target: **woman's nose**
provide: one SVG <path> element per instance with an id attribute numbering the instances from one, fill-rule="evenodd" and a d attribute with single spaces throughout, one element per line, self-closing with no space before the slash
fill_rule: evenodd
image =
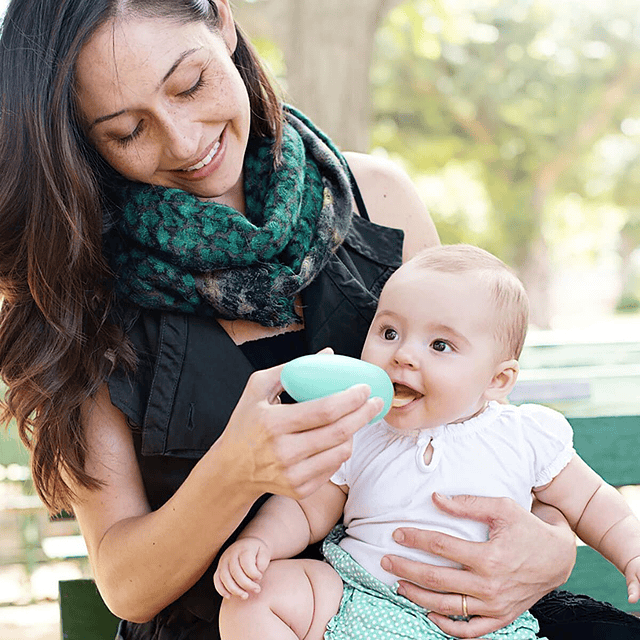
<path id="1" fill-rule="evenodd" d="M 166 115 L 162 124 L 165 141 L 165 148 L 167 155 L 177 160 L 197 160 L 195 157 L 199 149 L 200 141 L 200 130 L 197 122 L 192 121 L 183 114 L 173 112 Z"/>

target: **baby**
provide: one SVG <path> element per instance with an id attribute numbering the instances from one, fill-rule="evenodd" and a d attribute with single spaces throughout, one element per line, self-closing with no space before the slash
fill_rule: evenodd
<path id="1" fill-rule="evenodd" d="M 385 284 L 361 357 L 387 371 L 396 389 L 393 405 L 385 419 L 364 427 L 354 435 L 352 456 L 322 488 L 300 501 L 280 496 L 271 497 L 236 541 L 223 553 L 213 581 L 225 600 L 219 621 L 222 640 L 347 640 L 418 638 L 449 638 L 428 618 L 425 610 L 397 593 L 397 577 L 381 568 L 382 556 L 394 554 L 442 565 L 449 561 L 398 545 L 391 536 L 399 525 L 435 530 L 473 541 L 485 541 L 489 531 L 484 523 L 450 517 L 432 504 L 432 492 L 448 495 L 467 494 L 511 498 L 530 510 L 533 492 L 538 500 L 560 509 L 578 535 L 625 573 L 630 603 L 640 598 L 640 525 L 623 499 L 574 453 L 570 424 L 556 411 L 537 405 L 510 406 L 502 403 L 515 384 L 528 320 L 528 300 L 521 283 L 499 259 L 468 244 L 429 248 L 401 267 Z M 527 612 L 488 638 L 537 638 L 538 622 Z M 287 560 L 330 533 L 322 547 L 328 563 L 305 559 Z M 474 615 L 473 598 L 461 595 L 461 616 Z M 342 515 L 344 524 L 334 528 Z"/>

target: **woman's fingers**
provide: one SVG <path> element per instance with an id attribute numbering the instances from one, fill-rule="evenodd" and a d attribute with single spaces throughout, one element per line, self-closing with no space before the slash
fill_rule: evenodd
<path id="1" fill-rule="evenodd" d="M 459 615 L 460 598 L 459 594 L 463 593 L 473 597 L 480 596 L 485 585 L 482 579 L 470 572 L 449 567 L 433 565 L 397 556 L 386 556 L 389 564 L 382 564 L 385 569 L 401 578 L 398 592 L 428 610 L 433 610 L 448 615 Z M 476 606 L 473 612 L 477 615 L 489 613 L 485 607 Z"/>
<path id="2" fill-rule="evenodd" d="M 290 494 L 294 499 L 301 499 L 309 496 L 330 479 L 344 461 L 350 457 L 351 443 L 347 442 L 323 451 L 302 460 L 287 470 L 286 475 L 289 482 Z"/>
<path id="3" fill-rule="evenodd" d="M 457 638 L 481 638 L 505 626 L 511 622 L 511 619 L 490 618 L 481 616 L 473 617 L 468 621 L 458 621 L 452 620 L 446 616 L 434 613 L 429 613 L 428 617 L 448 635 Z M 457 594 L 457 598 L 461 601 L 461 596 Z"/>
<path id="4" fill-rule="evenodd" d="M 565 521 L 552 524 L 544 522 L 509 499 L 466 496 L 455 496 L 449 499 L 434 494 L 433 500 L 438 507 L 454 516 L 473 519 L 487 524 L 490 533 L 486 542 L 469 542 L 442 533 L 403 527 L 393 533 L 397 543 L 446 558 L 461 565 L 461 569 L 425 565 L 393 556 L 384 557 L 383 564 L 389 561 L 389 570 L 401 578 L 400 591 L 411 600 L 437 615 L 460 615 L 461 594 L 467 594 L 469 613 L 475 616 L 468 624 L 443 618 L 440 626 L 451 635 L 463 637 L 477 637 L 507 624 L 527 609 L 543 595 L 566 579 L 566 565 L 570 562 L 574 536 Z"/>
<path id="5" fill-rule="evenodd" d="M 285 468 L 284 473 L 295 498 L 299 499 L 310 494 L 333 475 L 342 463 L 350 457 L 352 449 L 352 437 L 355 432 L 374 417 L 381 409 L 382 401 L 378 399 L 370 399 L 367 403 L 351 414 L 330 425 L 307 432 L 292 434 L 282 439 L 281 443 L 286 452 L 281 454 Z"/>
<path id="6" fill-rule="evenodd" d="M 403 527 L 395 531 L 393 535 L 394 540 L 401 545 L 421 550 L 457 563 L 463 566 L 474 566 L 486 551 L 486 544 L 468 541 L 436 531 Z M 402 563 L 402 570 L 408 570 L 412 575 L 401 575 L 412 581 L 416 570 L 414 564 Z M 421 565 L 438 569 L 447 569 L 444 567 L 436 567 L 432 565 Z M 434 587 L 440 586 L 433 584 Z"/>
<path id="7" fill-rule="evenodd" d="M 355 433 L 377 415 L 383 406 L 383 400 L 379 398 L 369 398 L 344 415 L 331 416 L 328 422 L 324 422 L 327 417 L 323 415 L 312 418 L 319 423 L 316 427 L 290 433 L 282 438 L 281 445 L 286 451 L 291 462 L 295 462 L 350 441 Z"/>
<path id="8" fill-rule="evenodd" d="M 260 400 L 265 399 L 271 404 L 276 404 L 280 395 L 284 390 L 282 386 L 280 377 L 284 364 L 270 368 L 257 371 L 252 374 L 249 379 L 246 386 L 246 390 Z"/>
<path id="9" fill-rule="evenodd" d="M 370 398 L 371 388 L 365 384 L 357 384 L 344 391 L 326 397 L 288 405 L 281 405 L 275 409 L 277 413 L 273 413 L 277 420 L 281 416 L 283 425 L 288 433 L 294 433 L 306 431 L 333 424 L 361 408 Z M 372 418 L 377 414 L 373 413 Z"/>
<path id="10" fill-rule="evenodd" d="M 516 503 L 509 499 L 491 498 L 469 495 L 459 495 L 451 497 L 444 496 L 434 492 L 431 497 L 438 508 L 454 516 L 467 518 L 485 523 L 492 529 L 510 520 L 515 516 L 515 512 L 522 509 Z"/>

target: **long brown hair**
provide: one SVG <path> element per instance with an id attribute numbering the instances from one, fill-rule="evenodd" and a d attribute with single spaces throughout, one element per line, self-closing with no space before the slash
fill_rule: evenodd
<path id="1" fill-rule="evenodd" d="M 85 471 L 86 441 L 80 417 L 80 407 L 105 381 L 113 365 L 135 367 L 135 356 L 119 325 L 112 320 L 111 273 L 102 253 L 104 186 L 110 170 L 85 140 L 74 98 L 74 69 L 81 48 L 107 20 L 126 14 L 173 18 L 183 22 L 204 21 L 215 30 L 220 16 L 213 0 L 13 0 L 7 11 L 0 40 L 0 297 L 0 376 L 8 386 L 0 417 L 3 423 L 15 418 L 22 440 L 31 451 L 32 474 L 37 491 L 51 511 L 69 507 L 74 495 L 66 478 L 87 488 L 97 488 L 99 483 Z M 233 59 L 248 89 L 251 106 L 253 135 L 274 137 L 279 144 L 282 122 L 282 106 L 250 44 L 238 29 L 238 44 Z"/>

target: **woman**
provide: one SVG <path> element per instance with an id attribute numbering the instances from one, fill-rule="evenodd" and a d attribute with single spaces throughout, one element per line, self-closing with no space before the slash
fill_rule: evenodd
<path id="1" fill-rule="evenodd" d="M 408 179 L 387 163 L 357 154 L 340 155 L 314 125 L 292 109 L 282 109 L 253 52 L 233 21 L 228 0 L 14 0 L 9 7 L 1 39 L 2 97 L 0 152 L 3 186 L 0 196 L 0 280 L 4 299 L 0 321 L 0 371 L 9 388 L 6 410 L 31 442 L 34 480 L 49 508 L 72 508 L 80 524 L 97 584 L 108 606 L 124 620 L 119 633 L 122 639 L 215 639 L 219 604 L 210 578 L 218 553 L 269 492 L 300 497 L 311 493 L 349 456 L 352 434 L 380 410 L 363 386 L 305 405 L 279 404 L 281 362 L 326 346 L 357 357 L 375 307 L 375 296 L 400 261 L 438 238 Z M 390 570 L 412 581 L 402 584 L 406 596 L 433 611 L 445 631 L 472 638 L 502 625 L 566 579 L 573 561 L 573 540 L 567 525 L 553 512 L 539 510 L 540 520 L 507 502 L 464 498 L 439 505 L 451 513 L 493 522 L 492 540 L 478 547 L 428 532 L 400 530 L 406 544 L 459 560 L 467 571 L 444 570 L 389 557 Z M 467 623 L 446 618 L 460 613 L 462 599 L 473 618 Z"/>

